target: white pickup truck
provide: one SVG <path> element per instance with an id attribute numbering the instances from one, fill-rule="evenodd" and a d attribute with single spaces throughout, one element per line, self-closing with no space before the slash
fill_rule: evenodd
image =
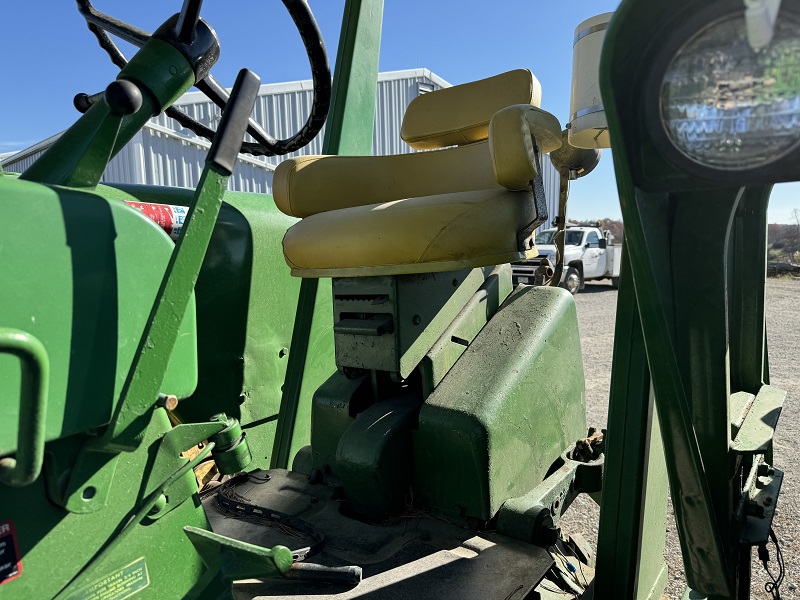
<path id="1" fill-rule="evenodd" d="M 584 287 L 585 282 L 591 280 L 610 279 L 613 287 L 618 288 L 622 244 L 612 244 L 613 236 L 597 227 L 575 226 L 568 226 L 565 232 L 564 257 L 564 266 L 560 284 L 574 295 Z M 552 242 L 557 229 L 553 228 L 542 231 L 536 235 L 535 242 L 540 256 L 527 260 L 512 264 L 512 270 L 514 283 L 534 284 L 536 270 L 543 259 L 548 259 L 554 267 L 556 263 L 556 247 Z"/>

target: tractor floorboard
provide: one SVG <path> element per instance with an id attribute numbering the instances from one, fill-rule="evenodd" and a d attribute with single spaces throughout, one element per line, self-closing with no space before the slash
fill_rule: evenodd
<path id="1" fill-rule="evenodd" d="M 554 562 L 545 549 L 520 542 L 493 532 L 475 532 L 411 509 L 406 514 L 381 524 L 369 524 L 344 516 L 340 511 L 341 503 L 333 499 L 333 487 L 310 484 L 305 476 L 281 470 L 257 471 L 256 476 L 271 475 L 267 483 L 241 483 L 236 488 L 236 494 L 251 504 L 281 512 L 303 520 L 325 536 L 326 544 L 319 554 L 307 558 L 305 562 L 333 566 L 359 565 L 363 570 L 363 581 L 357 586 L 293 580 L 250 580 L 235 582 L 234 593 L 236 600 L 251 600 L 275 598 L 317 600 L 421 600 L 429 598 L 440 600 L 523 600 L 536 585 Z M 214 494 L 203 501 L 214 532 L 265 547 L 283 544 L 294 550 L 310 545 L 310 541 L 287 533 L 256 518 L 231 516 L 231 512 L 218 506 Z"/>

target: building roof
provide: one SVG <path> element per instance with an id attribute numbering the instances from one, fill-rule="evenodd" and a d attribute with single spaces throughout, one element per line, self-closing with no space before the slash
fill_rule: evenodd
<path id="1" fill-rule="evenodd" d="M 378 82 L 382 82 L 416 78 L 427 78 L 440 87 L 451 87 L 450 83 L 425 68 L 412 69 L 383 72 L 378 74 Z M 259 95 L 268 95 L 302 91 L 313 91 L 313 83 L 311 79 L 297 81 L 265 84 L 260 86 Z M 210 101 L 202 92 L 195 91 L 186 93 L 173 103 L 177 106 Z M 232 88 L 226 88 L 229 92 Z"/>

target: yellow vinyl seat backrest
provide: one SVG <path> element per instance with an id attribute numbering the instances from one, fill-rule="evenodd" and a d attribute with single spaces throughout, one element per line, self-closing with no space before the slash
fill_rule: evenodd
<path id="1" fill-rule="evenodd" d="M 535 255 L 535 247 L 522 245 L 518 236 L 538 217 L 532 184 L 538 170 L 533 143 L 543 155 L 561 147 L 561 126 L 554 116 L 540 109 L 541 86 L 529 70 L 520 69 L 471 83 L 442 89 L 417 97 L 408 105 L 400 135 L 412 148 L 427 151 L 385 157 L 307 156 L 288 159 L 277 167 L 273 181 L 273 193 L 277 207 L 286 214 L 302 219 L 288 230 L 283 241 L 284 256 L 294 275 L 302 277 L 346 277 L 436 272 L 506 263 Z"/>

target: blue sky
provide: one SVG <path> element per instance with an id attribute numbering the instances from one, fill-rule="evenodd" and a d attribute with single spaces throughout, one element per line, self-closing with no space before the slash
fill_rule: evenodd
<path id="1" fill-rule="evenodd" d="M 587 17 L 616 9 L 618 0 L 572 0 L 563 3 L 537 0 L 490 2 L 486 0 L 392 0 L 385 3 L 380 69 L 386 71 L 425 67 L 454 85 L 522 67 L 530 68 L 543 85 L 542 107 L 557 116 L 563 125 L 568 121 L 573 29 Z M 69 126 L 78 116 L 71 103 L 76 92 L 99 92 L 115 77 L 116 71 L 85 26 L 72 0 L 17 2 L 0 18 L 0 38 L 3 50 L 3 92 L 0 96 L 0 152 L 22 149 Z M 248 67 L 260 75 L 264 84 L 310 78 L 310 72 L 299 38 L 280 0 L 205 0 L 202 16 L 218 31 L 223 53 L 213 72 L 224 85 L 231 85 L 239 68 Z M 610 152 L 605 151 L 600 165 L 590 176 L 572 184 L 569 214 L 574 218 L 620 217 Z M 96 0 L 97 8 L 151 32 L 182 4 L 181 0 L 139 0 L 132 2 Z M 335 57 L 344 0 L 309 0 L 319 23 L 332 61 Z M 790 222 L 792 209 L 800 207 L 800 183 L 779 185 L 773 193 L 770 209 L 770 222 Z"/>

